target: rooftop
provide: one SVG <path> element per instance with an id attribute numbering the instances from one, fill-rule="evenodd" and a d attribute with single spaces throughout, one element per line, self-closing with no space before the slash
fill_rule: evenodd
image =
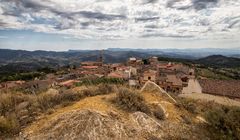
<path id="1" fill-rule="evenodd" d="M 202 92 L 205 93 L 213 94 L 218 95 L 232 97 L 240 98 L 240 81 L 238 80 L 216 80 L 204 79 L 200 79 L 199 82 L 202 88 Z"/>

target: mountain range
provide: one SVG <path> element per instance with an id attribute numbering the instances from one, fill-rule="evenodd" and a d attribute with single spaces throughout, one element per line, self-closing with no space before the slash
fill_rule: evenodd
<path id="1" fill-rule="evenodd" d="M 74 65 L 78 66 L 82 61 L 97 61 L 100 55 L 100 50 L 69 50 L 64 52 L 44 51 L 39 50 L 35 51 L 17 50 L 4 49 L 0 49 L 0 73 L 28 71 L 30 71 L 46 67 L 56 68 L 68 65 Z M 173 49 L 132 49 L 124 48 L 126 49 L 118 48 L 111 48 L 104 50 L 103 54 L 104 62 L 107 63 L 120 63 L 125 62 L 129 57 L 146 58 L 153 56 L 170 58 L 179 59 L 189 60 L 189 61 L 211 66 L 217 66 L 219 65 L 229 67 L 234 67 L 232 66 L 240 67 L 240 51 L 237 51 L 237 49 L 230 50 L 230 49 Z"/>

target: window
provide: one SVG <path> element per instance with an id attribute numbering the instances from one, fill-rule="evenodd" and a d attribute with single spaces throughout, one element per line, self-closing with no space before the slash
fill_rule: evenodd
<path id="1" fill-rule="evenodd" d="M 151 80 L 151 77 L 149 75 L 148 80 Z"/>

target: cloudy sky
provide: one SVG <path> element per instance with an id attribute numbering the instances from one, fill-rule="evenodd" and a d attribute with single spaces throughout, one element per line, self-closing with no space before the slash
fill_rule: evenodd
<path id="1" fill-rule="evenodd" d="M 0 0 L 0 48 L 35 50 L 52 50 L 85 49 L 97 49 L 117 47 L 128 48 L 206 48 L 212 47 L 217 48 L 233 48 L 240 47 L 240 0 Z"/>

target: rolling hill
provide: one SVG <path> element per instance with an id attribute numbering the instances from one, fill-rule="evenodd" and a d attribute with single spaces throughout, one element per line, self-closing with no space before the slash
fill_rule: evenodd
<path id="1" fill-rule="evenodd" d="M 213 55 L 206 57 L 196 60 L 195 62 L 198 63 L 208 66 L 219 68 L 221 67 L 222 69 L 222 67 L 231 68 L 235 68 L 240 67 L 240 58 L 227 57 L 222 55 Z"/>

